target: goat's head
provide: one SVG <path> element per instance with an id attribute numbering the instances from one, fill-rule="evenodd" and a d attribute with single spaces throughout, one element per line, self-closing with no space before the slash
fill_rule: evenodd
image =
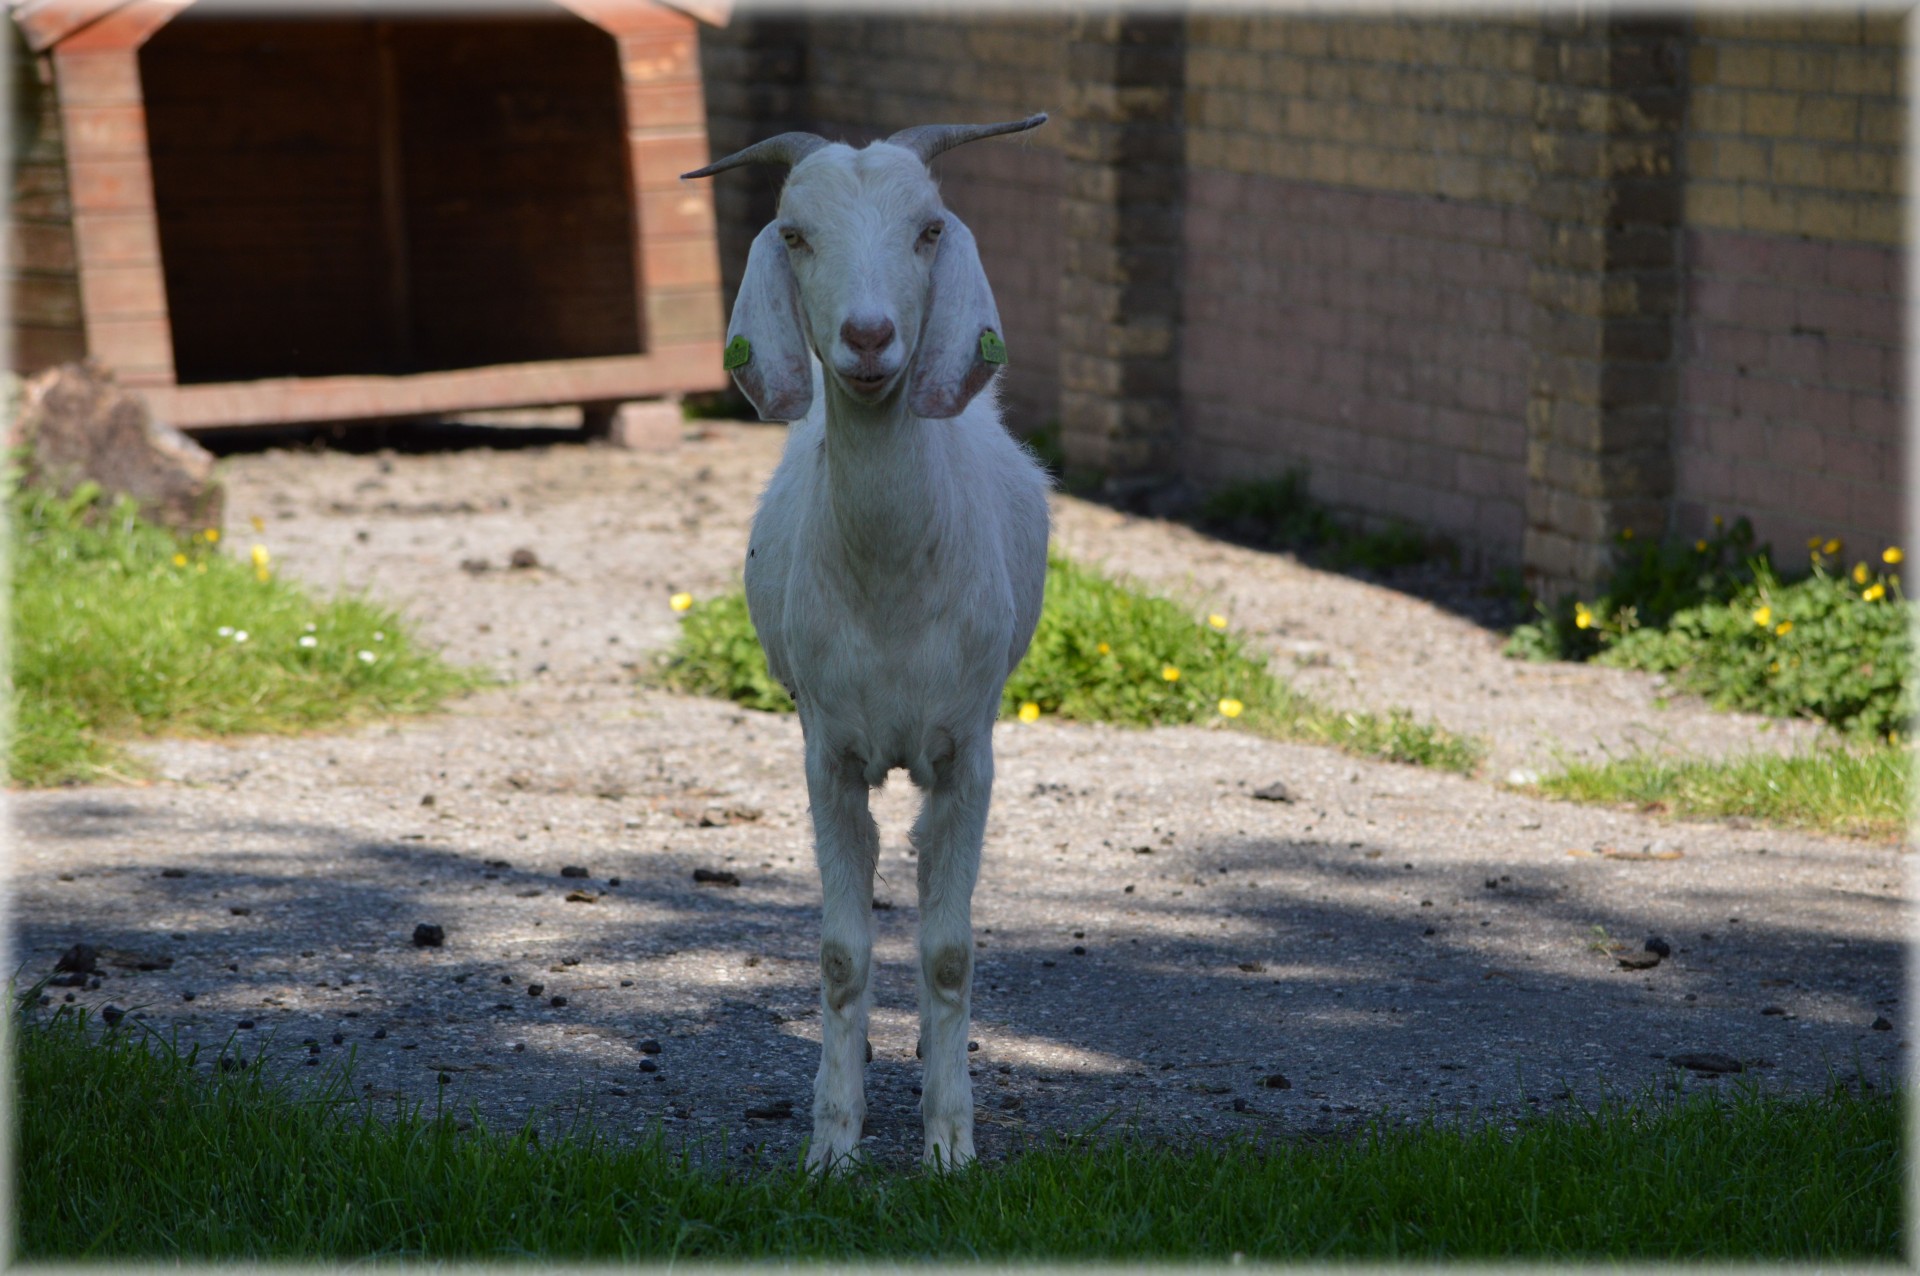
<path id="1" fill-rule="evenodd" d="M 1036 127 L 1048 118 L 1043 113 L 1021 121 L 991 125 L 926 126 L 909 129 L 860 150 L 801 132 L 766 140 L 686 176 L 703 177 L 750 162 L 790 164 L 776 219 L 754 240 L 728 331 L 728 365 L 763 419 L 790 421 L 805 415 L 813 399 L 809 350 L 820 358 L 827 375 L 856 400 L 878 403 L 905 389 L 908 409 L 919 417 L 956 417 L 1005 361 L 997 311 L 970 232 L 942 203 L 927 166 L 936 154 L 968 141 Z"/>

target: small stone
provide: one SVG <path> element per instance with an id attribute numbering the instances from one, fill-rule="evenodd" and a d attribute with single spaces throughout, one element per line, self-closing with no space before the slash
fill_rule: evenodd
<path id="1" fill-rule="evenodd" d="M 1882 1031 L 1889 1031 L 1893 1029 L 1894 1025 L 1885 1015 L 1877 1016 L 1871 1025 L 1871 1030 Z"/>
<path id="2" fill-rule="evenodd" d="M 741 884 L 738 876 L 733 872 L 725 870 L 711 870 L 702 868 L 694 870 L 692 878 L 696 884 L 709 884 L 727 887 L 737 887 Z"/>
<path id="3" fill-rule="evenodd" d="M 419 947 L 441 947 L 444 943 L 444 928 L 436 924 L 421 923 L 416 925 L 412 937 L 413 945 Z"/>
<path id="4" fill-rule="evenodd" d="M 1242 1097 L 1235 1097 L 1232 1101 L 1232 1110 L 1236 1112 L 1245 1112 L 1251 1110 L 1247 1100 Z"/>
<path id="5" fill-rule="evenodd" d="M 1690 1052 L 1669 1056 L 1668 1063 L 1693 1071 L 1711 1075 L 1733 1074 L 1745 1072 L 1745 1065 L 1733 1057 L 1717 1052 Z"/>
<path id="6" fill-rule="evenodd" d="M 471 557 L 461 560 L 460 569 L 468 573 L 476 575 L 483 574 L 492 570 L 492 566 L 489 560 L 483 557 Z"/>
<path id="7" fill-rule="evenodd" d="M 56 970 L 87 974 L 92 974 L 97 968 L 99 955 L 98 950 L 91 945 L 83 943 L 76 943 L 64 952 L 56 961 Z"/>
<path id="8" fill-rule="evenodd" d="M 1665 939 L 1655 936 L 1647 938 L 1644 944 L 1644 950 L 1656 954 L 1663 959 L 1672 956 L 1672 947 Z"/>
<path id="9" fill-rule="evenodd" d="M 1263 1088 L 1284 1090 L 1292 1088 L 1292 1083 L 1283 1073 L 1275 1072 L 1264 1076 L 1259 1083 Z"/>
<path id="10" fill-rule="evenodd" d="M 541 565 L 537 555 L 530 547 L 519 547 L 512 551 L 509 560 L 509 567 L 516 570 L 525 570 L 537 568 Z"/>
<path id="11" fill-rule="evenodd" d="M 1654 968 L 1661 962 L 1662 956 L 1658 952 L 1644 951 L 1636 953 L 1623 954 L 1616 956 L 1619 966 L 1626 969 L 1641 970 Z"/>
<path id="12" fill-rule="evenodd" d="M 1433 936 L 1437 933 L 1436 928 L 1432 927 L 1426 927 L 1422 933 L 1426 936 Z"/>
<path id="13" fill-rule="evenodd" d="M 432 793 L 426 793 L 420 800 L 421 807 L 432 807 L 436 805 L 436 795 Z"/>
<path id="14" fill-rule="evenodd" d="M 527 995 L 530 997 L 539 997 L 544 991 L 544 985 L 539 983 L 530 983 L 527 987 Z"/>
<path id="15" fill-rule="evenodd" d="M 634 981 L 630 979 L 624 979 L 620 981 L 620 987 L 630 987 L 634 986 Z"/>
<path id="16" fill-rule="evenodd" d="M 120 1022 L 125 1015 L 125 1011 L 116 1006 L 109 1004 L 101 1009 L 100 1016 L 107 1025 L 112 1026 Z"/>
<path id="17" fill-rule="evenodd" d="M 514 982 L 512 975 L 501 975 L 500 982 L 504 985 L 510 985 Z"/>
<path id="18" fill-rule="evenodd" d="M 187 870 L 175 867 L 161 869 L 160 875 L 162 878 L 177 879 L 186 877 L 188 875 Z"/>
<path id="19" fill-rule="evenodd" d="M 345 1039 L 343 1033 L 335 1032 L 331 1038 L 331 1043 L 336 1046 L 342 1045 Z"/>
<path id="20" fill-rule="evenodd" d="M 1538 771 L 1527 768 L 1517 768 L 1509 772 L 1506 778 L 1506 783 L 1511 786 L 1518 787 L 1525 787 L 1534 785 L 1539 783 L 1541 777 Z"/>
<path id="21" fill-rule="evenodd" d="M 439 1072 L 437 1078 L 438 1084 L 442 1086 L 450 1085 L 452 1078 L 447 1072 Z"/>
<path id="22" fill-rule="evenodd" d="M 381 1040 L 388 1038 L 388 1031 L 383 1027 L 375 1030 L 371 1035 L 373 1040 Z"/>
<path id="23" fill-rule="evenodd" d="M 583 879 L 589 877 L 589 871 L 585 866 L 568 865 L 561 868 L 560 875 L 564 878 L 570 878 Z"/>
<path id="24" fill-rule="evenodd" d="M 247 916 L 251 915 L 251 911 L 250 907 L 242 906 L 231 906 L 229 911 L 231 915 L 238 916 Z"/>
<path id="25" fill-rule="evenodd" d="M 1083 945 L 1074 945 L 1071 951 L 1074 955 L 1085 955 L 1087 951 Z"/>
<path id="26" fill-rule="evenodd" d="M 1785 1016 L 1787 1012 L 1783 1007 L 1776 1005 L 1771 1005 L 1763 1008 L 1759 1013 L 1763 1016 Z"/>
<path id="27" fill-rule="evenodd" d="M 1251 797 L 1258 800 L 1286 803 L 1295 802 L 1295 794 L 1284 782 L 1275 781 L 1252 791 Z"/>
<path id="28" fill-rule="evenodd" d="M 657 1055 L 661 1053 L 662 1049 L 660 1042 L 653 1039 L 644 1039 L 638 1043 L 637 1048 L 639 1052 L 645 1055 Z"/>
<path id="29" fill-rule="evenodd" d="M 549 999 L 549 1005 L 556 1008 L 565 1007 L 568 1003 L 568 999 L 562 995 L 555 995 Z"/>
<path id="30" fill-rule="evenodd" d="M 239 1030 L 253 1030 L 256 1026 L 254 1021 L 250 1019 L 239 1020 L 236 1026 Z"/>
<path id="31" fill-rule="evenodd" d="M 617 887 L 621 884 L 621 880 L 618 876 L 606 878 L 606 884 L 610 887 Z"/>
<path id="32" fill-rule="evenodd" d="M 191 990 L 184 990 L 181 994 L 182 1000 L 187 1002 L 191 1002 L 195 1000 L 197 994 Z"/>
<path id="33" fill-rule="evenodd" d="M 650 1058 L 644 1058 L 639 1062 L 638 1069 L 644 1073 L 652 1073 L 657 1072 L 658 1066 L 656 1062 Z"/>

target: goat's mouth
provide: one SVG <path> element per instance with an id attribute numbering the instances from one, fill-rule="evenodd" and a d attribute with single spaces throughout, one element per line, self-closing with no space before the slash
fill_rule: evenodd
<path id="1" fill-rule="evenodd" d="M 869 398 L 876 397 L 881 394 L 894 378 L 891 372 L 879 372 L 869 373 L 863 372 L 841 372 L 841 378 L 851 391 L 860 397 Z"/>

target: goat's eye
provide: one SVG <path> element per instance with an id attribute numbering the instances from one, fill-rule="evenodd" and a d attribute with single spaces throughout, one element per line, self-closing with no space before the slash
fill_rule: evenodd
<path id="1" fill-rule="evenodd" d="M 936 221 L 927 225 L 923 230 L 921 236 L 921 242 L 930 244 L 936 242 L 940 237 L 944 229 L 944 223 Z"/>
<path id="2" fill-rule="evenodd" d="M 788 248 L 796 248 L 804 246 L 806 242 L 797 230 L 790 228 L 783 228 L 780 232 L 780 236 Z"/>

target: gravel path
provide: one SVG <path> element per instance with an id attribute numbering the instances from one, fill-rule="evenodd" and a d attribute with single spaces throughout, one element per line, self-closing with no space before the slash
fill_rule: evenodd
<path id="1" fill-rule="evenodd" d="M 354 1056 L 367 1093 L 472 1106 L 495 1122 L 593 1112 L 616 1131 L 651 1126 L 791 1158 L 804 1137 L 817 1044 L 817 905 L 795 720 L 634 688 L 633 669 L 673 638 L 670 592 L 712 593 L 735 582 L 753 498 L 779 451 L 780 431 L 721 424 L 664 458 L 573 445 L 415 455 L 267 452 L 228 461 L 232 541 L 257 514 L 279 565 L 322 589 L 361 587 L 404 606 L 426 637 L 515 679 L 433 718 L 337 736 L 142 745 L 163 779 L 147 787 L 55 790 L 13 797 L 16 964 L 32 980 L 81 940 L 102 949 L 102 983 L 72 995 L 143 1014 L 150 1026 L 299 1066 Z M 975 1065 L 982 1154 L 1114 1119 L 1169 1136 L 1321 1130 L 1374 1114 L 1511 1113 L 1651 1087 L 1727 1084 L 1673 1060 L 1712 1052 L 1773 1087 L 1904 1066 L 1902 848 L 1540 802 L 1490 784 L 1203 728 L 1136 732 L 1044 722 L 1000 728 L 998 788 L 979 894 Z M 1802 734 L 1701 709 L 1626 671 L 1508 663 L 1494 636 L 1426 602 L 1167 526 L 1061 498 L 1057 540 L 1071 552 L 1230 615 L 1330 702 L 1414 710 L 1493 740 L 1490 773 L 1633 745 L 1720 753 Z M 910 785 L 901 780 L 875 797 L 883 834 L 869 1144 L 883 1159 L 917 1154 Z M 1622 965 L 1652 935 L 1671 953 L 1650 970 Z M 739 886 L 696 884 L 696 869 L 733 873 Z M 442 947 L 413 944 L 418 924 L 442 927 Z M 1252 796 L 1280 781 L 1291 801 Z M 523 547 L 540 566 L 506 566 Z"/>

